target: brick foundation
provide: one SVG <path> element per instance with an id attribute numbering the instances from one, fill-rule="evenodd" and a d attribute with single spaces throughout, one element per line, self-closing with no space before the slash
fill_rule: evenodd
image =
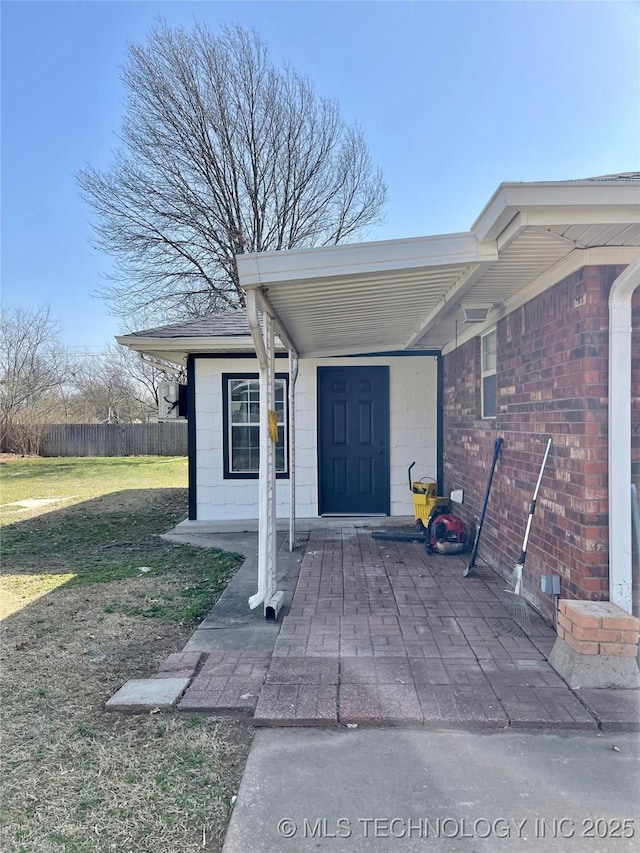
<path id="1" fill-rule="evenodd" d="M 558 617 L 558 635 L 548 661 L 572 688 L 636 688 L 640 686 L 640 673 L 636 659 L 638 652 L 638 636 L 640 620 L 628 614 L 620 607 L 610 602 L 559 600 Z"/>
<path id="2" fill-rule="evenodd" d="M 529 544 L 524 582 L 525 595 L 551 620 L 554 600 L 540 592 L 540 574 L 560 574 L 563 598 L 605 601 L 608 597 L 608 494 L 607 490 L 608 294 L 612 283 L 625 267 L 584 267 L 501 320 L 497 325 L 497 416 L 494 421 L 481 419 L 480 337 L 472 339 L 444 357 L 444 489 L 465 488 L 465 504 L 459 510 L 469 520 L 478 519 L 495 437 L 504 437 L 479 552 L 493 566 L 505 572 L 513 566 L 519 554 L 528 508 L 547 438 L 553 438 L 553 446 L 542 485 Z M 633 475 L 640 476 L 640 322 L 634 324 L 633 355 Z M 640 320 L 640 289 L 634 299 L 634 316 Z"/>
<path id="3" fill-rule="evenodd" d="M 609 602 L 595 602 L 560 600 L 558 616 L 558 636 L 580 654 L 593 654 L 636 657 L 638 650 L 638 632 L 640 623 L 637 618 L 628 614 L 616 605 Z"/>

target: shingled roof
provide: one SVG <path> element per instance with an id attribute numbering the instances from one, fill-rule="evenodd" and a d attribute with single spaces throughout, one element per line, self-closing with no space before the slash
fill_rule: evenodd
<path id="1" fill-rule="evenodd" d="M 212 316 L 183 321 L 168 325 L 131 333 L 130 337 L 143 337 L 168 339 L 175 338 L 233 337 L 250 337 L 251 333 L 248 323 L 246 310 L 241 308 L 228 311 Z"/>
<path id="2" fill-rule="evenodd" d="M 638 183 L 640 180 L 640 172 L 626 172 L 624 173 L 615 173 L 578 179 L 573 179 L 553 181 L 543 181 L 521 182 L 529 184 L 543 184 L 541 185 L 554 184 L 562 185 L 569 184 L 619 184 Z"/>

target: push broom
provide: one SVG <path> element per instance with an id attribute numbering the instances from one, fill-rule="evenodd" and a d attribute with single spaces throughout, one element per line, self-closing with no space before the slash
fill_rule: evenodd
<path id="1" fill-rule="evenodd" d="M 503 600 L 510 617 L 523 632 L 528 633 L 529 627 L 529 615 L 526 601 L 522 595 L 522 576 L 526 558 L 528 541 L 535 511 L 537 498 L 552 443 L 551 437 L 547 443 L 538 478 L 530 505 L 521 553 L 513 569 L 510 587 L 504 591 Z"/>

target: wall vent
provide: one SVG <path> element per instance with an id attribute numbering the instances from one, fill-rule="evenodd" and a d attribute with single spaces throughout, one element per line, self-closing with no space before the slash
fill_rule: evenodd
<path id="1" fill-rule="evenodd" d="M 485 322 L 492 307 L 492 305 L 462 305 L 461 310 L 464 323 L 483 323 Z"/>

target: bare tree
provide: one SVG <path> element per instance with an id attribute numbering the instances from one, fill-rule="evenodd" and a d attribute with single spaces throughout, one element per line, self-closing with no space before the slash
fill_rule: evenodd
<path id="1" fill-rule="evenodd" d="M 149 395 L 144 400 L 132 381 L 121 373 L 119 369 L 102 357 L 97 356 L 85 362 L 78 371 L 75 378 L 75 390 L 69 401 L 69 421 L 77 423 L 128 423 L 148 420 L 150 415 L 154 411 L 153 400 Z"/>
<path id="2" fill-rule="evenodd" d="M 112 344 L 106 348 L 104 357 L 106 361 L 120 372 L 131 383 L 133 396 L 143 406 L 152 407 L 154 415 L 157 415 L 159 398 L 158 393 L 159 384 L 164 381 L 171 381 L 186 382 L 186 368 L 171 363 L 158 360 L 151 361 L 118 344 Z"/>
<path id="3" fill-rule="evenodd" d="M 186 381 L 186 370 L 170 363 L 142 361 L 134 352 L 112 343 L 99 355 L 85 356 L 74 372 L 73 389 L 67 404 L 67 421 L 77 423 L 127 423 L 154 420 L 158 415 L 159 384 L 163 381 Z"/>
<path id="4" fill-rule="evenodd" d="M 317 97 L 308 81 L 287 67 L 279 69 L 271 62 L 266 45 L 255 32 L 227 26 L 216 36 L 203 24 L 172 30 L 163 22 L 150 33 L 146 45 L 130 45 L 122 77 L 128 98 L 122 133 L 122 145 L 110 170 L 84 169 L 78 175 L 81 192 L 96 215 L 97 245 L 116 257 L 118 272 L 101 291 L 116 313 L 130 320 L 133 315 L 157 319 L 206 315 L 245 302 L 233 257 L 239 253 L 334 244 L 355 238 L 380 219 L 387 191 L 380 172 L 373 166 L 361 131 L 343 121 L 336 101 Z"/>
<path id="5" fill-rule="evenodd" d="M 25 454 L 38 452 L 43 430 L 47 423 L 65 418 L 68 384 L 73 375 L 73 366 L 65 349 L 59 341 L 60 328 L 52 317 L 48 305 L 33 310 L 19 306 L 3 311 L 0 316 L 0 444 L 3 450 Z"/>

